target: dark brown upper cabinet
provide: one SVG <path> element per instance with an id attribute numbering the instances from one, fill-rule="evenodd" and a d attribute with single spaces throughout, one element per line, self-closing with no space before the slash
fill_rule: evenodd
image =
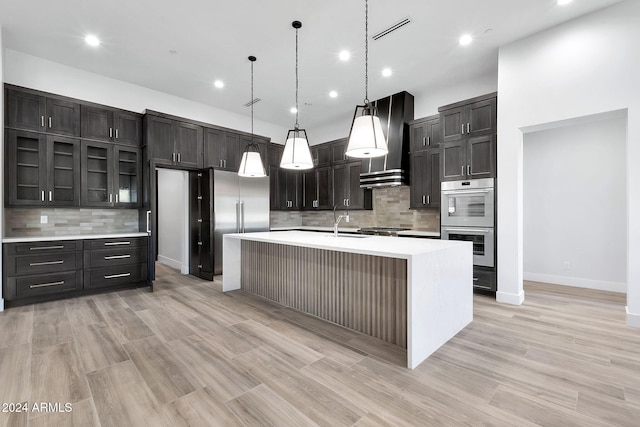
<path id="1" fill-rule="evenodd" d="M 241 134 L 214 128 L 204 128 L 204 158 L 205 166 L 223 170 L 238 171 L 242 155 L 247 145 L 251 143 L 252 139 L 250 135 Z M 253 141 L 257 144 L 265 170 L 268 172 L 267 150 L 266 147 L 267 141 L 260 137 L 254 136 Z"/>
<path id="2" fill-rule="evenodd" d="M 411 170 L 410 203 L 410 208 L 414 209 L 433 208 L 438 208 L 440 205 L 440 162 L 439 158 L 440 154 L 440 150 L 436 148 L 419 151 L 411 153 Z"/>
<path id="3" fill-rule="evenodd" d="M 371 209 L 372 205 L 372 191 L 360 188 L 360 183 L 361 161 L 353 162 L 336 165 L 332 167 L 332 174 L 331 178 L 333 191 L 333 206 L 337 205 L 339 208 L 358 209 Z"/>
<path id="4" fill-rule="evenodd" d="M 410 131 L 410 151 L 413 152 L 421 151 L 435 148 L 439 148 L 442 136 L 440 126 L 440 119 L 438 115 L 434 115 L 426 118 L 416 120 L 410 123 L 409 127 Z"/>
<path id="5" fill-rule="evenodd" d="M 56 134 L 72 136 L 80 136 L 80 104 L 66 99 L 44 96 L 35 91 L 30 90 L 6 89 L 7 111 L 6 123 L 8 127 L 12 128 L 45 132 Z"/>
<path id="6" fill-rule="evenodd" d="M 142 122 L 141 115 L 120 110 L 86 105 L 81 105 L 81 134 L 83 138 L 100 140 L 135 146 L 140 146 L 142 137 Z"/>
<path id="7" fill-rule="evenodd" d="M 199 169 L 203 167 L 203 128 L 201 126 L 164 117 L 148 114 L 145 116 L 146 124 L 146 145 L 151 157 L 156 164 L 176 167 L 188 169 Z"/>
<path id="8" fill-rule="evenodd" d="M 82 140 L 82 190 L 81 194 L 82 206 L 101 207 L 109 208 L 111 207 L 136 208 L 141 206 L 142 185 L 141 178 L 141 153 L 139 148 L 102 142 Z"/>
<path id="9" fill-rule="evenodd" d="M 439 108 L 442 138 L 440 160 L 441 180 L 444 181 L 496 177 L 496 159 L 497 103 L 496 92 L 484 96 Z"/>
<path id="10" fill-rule="evenodd" d="M 302 187 L 303 191 L 302 204 L 302 208 L 314 210 L 323 209 L 332 209 L 332 195 L 331 182 L 332 168 L 329 166 L 321 166 L 302 173 Z"/>
<path id="11" fill-rule="evenodd" d="M 48 207 L 65 206 L 80 206 L 80 140 L 58 135 L 48 135 L 32 132 L 8 129 L 6 133 L 6 151 L 7 155 L 6 170 L 6 202 L 8 206 L 44 206 Z"/>

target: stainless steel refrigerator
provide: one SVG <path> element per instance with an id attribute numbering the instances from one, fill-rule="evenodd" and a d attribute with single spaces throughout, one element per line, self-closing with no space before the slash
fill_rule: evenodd
<path id="1" fill-rule="evenodd" d="M 236 172 L 214 170 L 212 182 L 212 215 L 214 274 L 222 274 L 222 244 L 223 235 L 229 233 L 236 233 L 269 231 L 270 219 L 269 177 L 259 178 L 253 178 L 239 177 Z"/>

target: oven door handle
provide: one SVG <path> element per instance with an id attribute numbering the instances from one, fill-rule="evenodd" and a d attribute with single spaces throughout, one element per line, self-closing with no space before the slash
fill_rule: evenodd
<path id="1" fill-rule="evenodd" d="M 467 194 L 484 193 L 488 193 L 492 191 L 493 190 L 446 190 L 442 191 L 442 194 L 449 195 L 463 195 Z"/>
<path id="2" fill-rule="evenodd" d="M 489 233 L 493 231 L 494 230 L 490 228 L 486 229 L 479 228 L 475 228 L 447 227 L 442 227 L 443 232 L 444 231 L 451 232 L 451 231 L 456 232 L 462 232 L 483 233 Z"/>

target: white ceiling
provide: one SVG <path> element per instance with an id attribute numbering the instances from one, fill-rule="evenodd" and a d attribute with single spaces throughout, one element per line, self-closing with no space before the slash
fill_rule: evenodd
<path id="1" fill-rule="evenodd" d="M 295 120 L 289 109 L 295 104 L 295 31 L 291 26 L 292 20 L 301 20 L 303 25 L 299 31 L 300 127 L 317 127 L 353 113 L 353 107 L 364 99 L 364 0 L 328 0 L 312 1 L 290 0 L 239 0 L 222 2 L 214 0 L 114 0 L 102 1 L 80 0 L 2 0 L 0 4 L 0 19 L 5 47 L 238 113 L 248 115 L 250 110 L 243 105 L 250 100 L 250 64 L 246 56 L 255 55 L 255 96 L 263 100 L 255 105 L 255 118 L 290 128 Z M 436 89 L 488 74 L 497 76 L 498 47 L 531 34 L 620 1 L 616 0 L 576 0 L 568 6 L 558 7 L 555 0 L 369 0 L 369 36 L 407 17 L 413 22 L 383 38 L 369 43 L 369 99 L 374 100 L 405 89 L 417 97 Z M 472 33 L 476 40 L 467 48 L 458 47 L 457 38 L 464 32 Z M 92 48 L 83 43 L 86 33 L 96 34 L 103 42 L 99 48 Z M 341 49 L 351 50 L 352 58 L 347 63 L 337 59 Z M 381 76 L 382 67 L 391 67 L 394 73 L 389 79 Z M 226 86 L 221 90 L 212 86 L 215 79 L 222 79 Z M 331 100 L 329 90 L 337 90 L 339 97 Z"/>

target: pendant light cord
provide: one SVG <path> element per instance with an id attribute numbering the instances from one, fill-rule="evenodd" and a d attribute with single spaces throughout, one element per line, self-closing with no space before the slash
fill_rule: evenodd
<path id="1" fill-rule="evenodd" d="M 365 0 L 365 97 L 364 101 L 365 105 L 369 105 L 368 92 L 368 0 Z"/>
<path id="2" fill-rule="evenodd" d="M 295 89 L 296 95 L 295 93 L 296 105 L 296 113 L 295 130 L 299 129 L 298 116 L 299 112 L 298 95 L 299 88 L 298 65 L 298 28 L 296 28 L 295 31 L 295 40 L 296 60 L 295 65 L 296 85 Z"/>
<path id="3" fill-rule="evenodd" d="M 251 61 L 251 143 L 253 143 L 254 139 L 254 101 L 253 103 L 254 97 L 254 61 Z"/>

